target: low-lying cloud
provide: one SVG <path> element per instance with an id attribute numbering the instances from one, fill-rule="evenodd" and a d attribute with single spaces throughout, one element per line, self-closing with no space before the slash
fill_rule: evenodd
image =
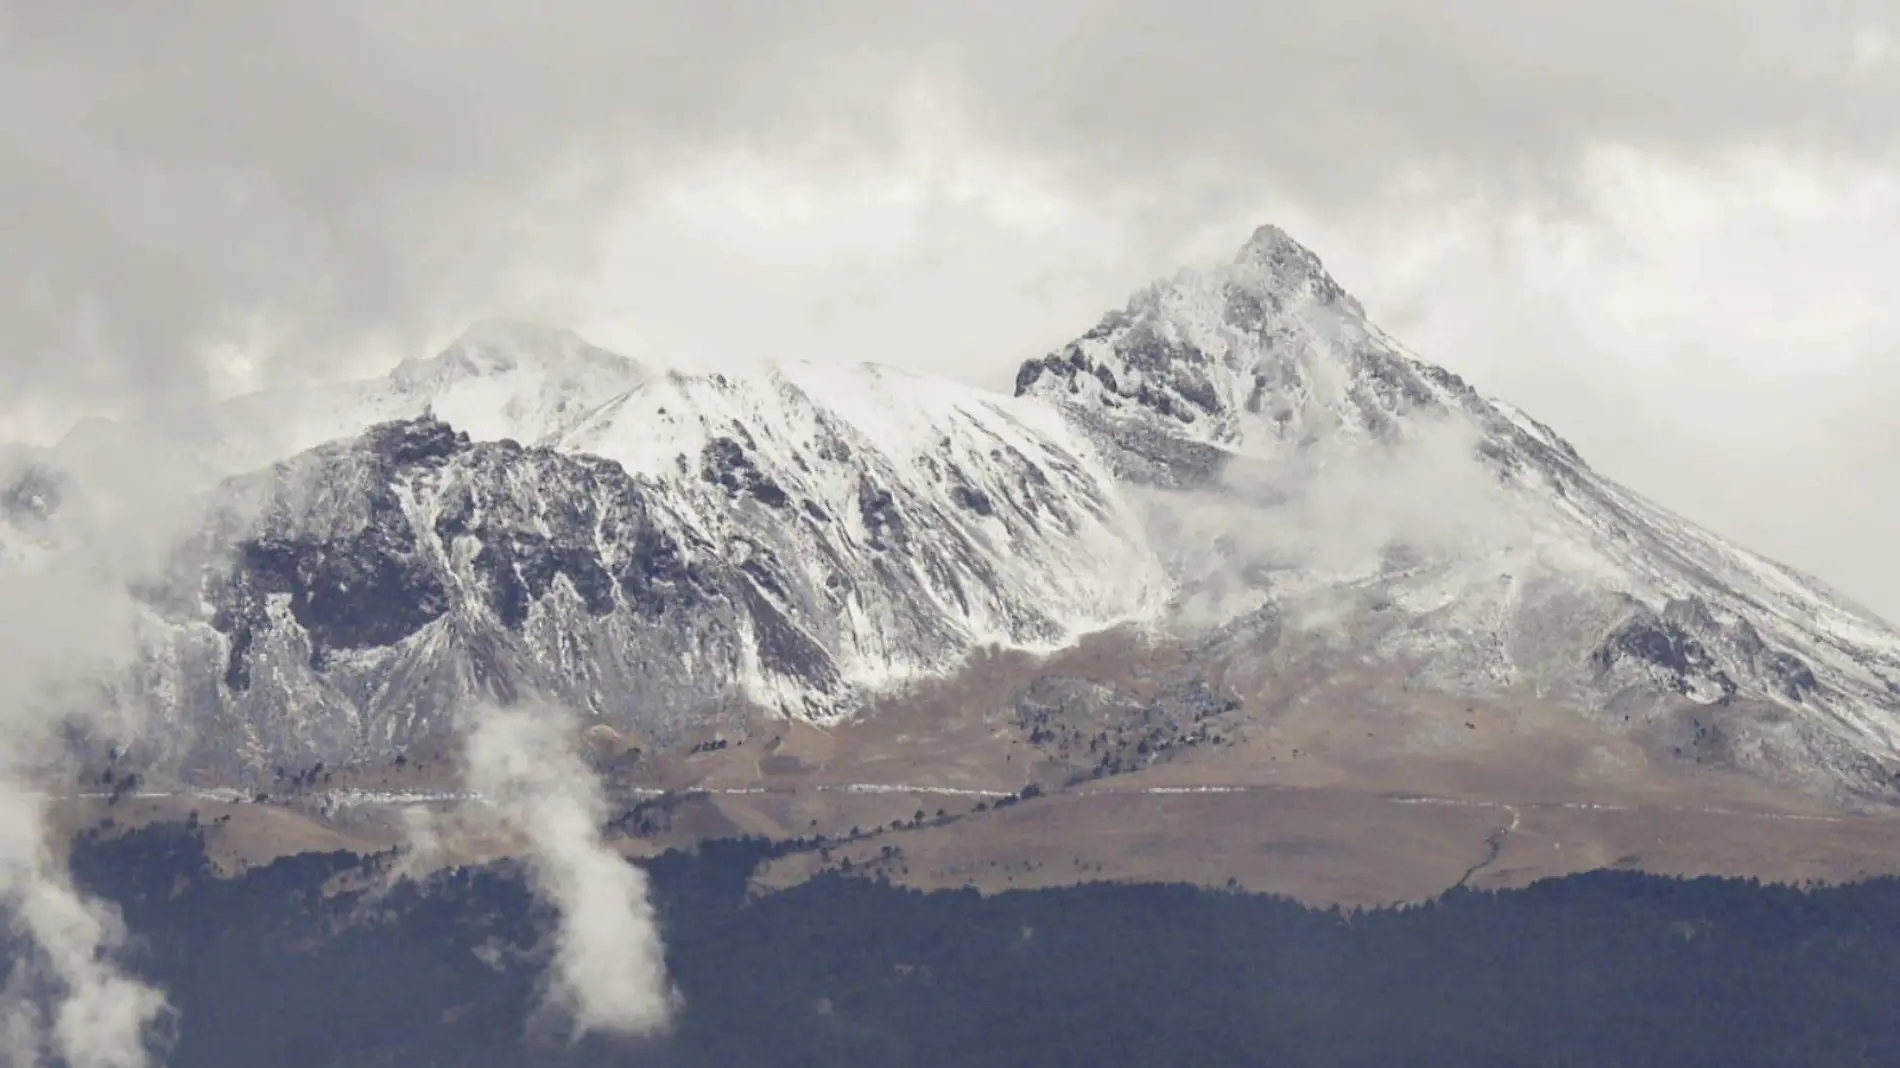
<path id="1" fill-rule="evenodd" d="M 600 830 L 608 814 L 598 778 L 578 754 L 579 728 L 574 715 L 555 705 L 531 703 L 508 707 L 477 707 L 468 713 L 464 753 L 466 784 L 491 805 L 505 828 L 524 839 L 536 892 L 557 909 L 559 918 L 549 983 L 550 1005 L 571 1016 L 577 1034 L 596 1032 L 624 1036 L 650 1035 L 666 1028 L 675 1010 L 678 996 L 667 980 L 663 947 L 644 872 L 605 845 Z"/>
<path id="2" fill-rule="evenodd" d="M 5 1051 L 10 1067 L 21 1068 L 56 1062 L 71 1068 L 143 1068 L 154 1063 L 165 1038 L 170 1015 L 164 994 L 120 969 L 111 955 L 123 945 L 127 933 L 115 907 L 80 894 L 54 859 L 47 840 L 44 798 L 29 791 L 11 774 L 0 780 L 0 900 L 14 916 L 14 928 L 32 941 L 31 956 L 16 963 L 5 1012 Z"/>
<path id="3" fill-rule="evenodd" d="M 1184 579 L 1179 621 L 1188 625 L 1217 623 L 1264 603 L 1270 585 L 1284 581 L 1347 581 L 1369 577 L 1389 567 L 1458 557 L 1474 547 L 1497 551 L 1523 542 L 1529 532 L 1495 472 L 1487 468 L 1476 451 L 1483 435 L 1470 421 L 1451 417 L 1419 420 L 1396 447 L 1343 435 L 1323 435 L 1310 445 L 1230 462 L 1216 490 L 1145 495 L 1151 542 Z"/>

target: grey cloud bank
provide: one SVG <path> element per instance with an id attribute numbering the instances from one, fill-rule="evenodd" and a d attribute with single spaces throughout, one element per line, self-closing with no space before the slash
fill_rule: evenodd
<path id="1" fill-rule="evenodd" d="M 178 428 L 233 364 L 258 381 L 338 376 L 349 365 L 393 362 L 491 311 L 586 317 L 569 294 L 591 289 L 659 294 L 624 301 L 634 331 L 668 305 L 692 312 L 656 326 L 707 347 L 975 368 L 1000 385 L 1013 361 L 1066 338 L 1137 283 L 1232 241 L 1245 225 L 1278 220 L 1330 259 L 1374 313 L 1423 351 L 1538 412 L 1642 489 L 1900 612 L 1900 579 L 1873 548 L 1900 531 L 1900 509 L 1869 501 L 1848 536 L 1826 511 L 1866 492 L 1900 441 L 1871 425 L 1845 447 L 1823 429 L 1900 394 L 1893 349 L 1859 339 L 1854 386 L 1790 400 L 1769 386 L 1700 400 L 1709 417 L 1687 430 L 1665 406 L 1641 409 L 1603 381 L 1692 363 L 1692 337 L 1578 336 L 1589 302 L 1609 295 L 1597 260 L 1564 315 L 1532 323 L 1523 280 L 1503 252 L 1426 256 L 1410 275 L 1391 263 L 1446 236 L 1505 247 L 1520 216 L 1586 224 L 1611 258 L 1631 219 L 1606 208 L 1596 160 L 1607 147 L 1694 169 L 1761 153 L 1820 174 L 1891 167 L 1900 131 L 1900 8 L 1880 0 L 1793 4 L 1766 0 L 1272 3 L 1044 2 L 653 3 L 562 0 L 531 7 L 410 0 L 250 5 L 77 5 L 53 0 L 0 0 L 1 424 L 53 436 L 81 410 L 167 406 Z M 732 231 L 709 243 L 707 218 L 681 224 L 675 192 L 718 178 L 737 190 L 701 205 Z M 1773 279 L 1732 279 L 1689 266 L 1655 282 L 1773 297 Z M 1771 451 L 1706 436 L 1775 414 L 1797 427 Z M 1764 517 L 1743 482 L 1798 482 L 1790 502 Z M 804 220 L 851 236 L 760 251 Z M 759 175 L 802 174 L 784 196 L 759 203 Z M 1787 342 L 1803 356 L 1838 342 L 1820 325 Z M 894 331 L 956 320 L 915 344 L 892 344 Z M 1663 465 L 1625 441 L 1671 438 Z M 1727 371 L 1718 363 L 1705 375 L 1665 375 L 1679 392 Z M 1761 221 L 1738 203 L 1723 224 L 1746 229 Z M 1746 359 L 1795 358 L 1758 339 Z M 1560 236 L 1539 233 L 1536 254 L 1557 259 Z M 1874 232 L 1900 224 L 1898 209 L 1867 218 Z M 904 234 L 873 255 L 866 231 Z"/>
<path id="2" fill-rule="evenodd" d="M 1892 6 L 1867 0 L 1814 6 L 1708 0 L 1678 4 L 1442 3 L 1396 0 L 1342 4 L 993 3 L 614 3 L 574 0 L 529 8 L 440 2 L 146 6 L 8 0 L 0 9 L 0 195 L 11 237 L 0 257 L 0 318 L 14 405 L 162 394 L 203 373 L 197 350 L 227 340 L 307 359 L 387 337 L 411 343 L 421 329 L 504 298 L 526 272 L 587 272 L 602 210 L 696 153 L 731 146 L 874 163 L 904 132 L 888 102 L 918 82 L 939 86 L 967 112 L 984 144 L 1049 159 L 1075 194 L 1127 196 L 1161 242 L 1265 188 L 1337 209 L 1384 195 L 1419 169 L 1510 194 L 1559 194 L 1584 148 L 1604 141 L 1685 154 L 1759 143 L 1867 158 L 1891 152 L 1900 123 L 1900 63 L 1877 58 L 1900 24 Z"/>

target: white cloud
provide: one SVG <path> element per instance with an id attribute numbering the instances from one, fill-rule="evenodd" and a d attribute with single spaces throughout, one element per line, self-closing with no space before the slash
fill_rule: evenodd
<path id="1" fill-rule="evenodd" d="M 551 981 L 552 1005 L 571 1015 L 577 1031 L 642 1036 L 664 1029 L 676 1008 L 677 995 L 667 982 L 662 942 L 642 871 L 603 844 L 600 831 L 607 814 L 597 777 L 578 755 L 579 728 L 571 714 L 552 705 L 525 705 L 507 708 L 471 708 L 464 751 L 467 785 L 492 804 L 503 826 L 525 840 L 537 890 L 559 913 Z"/>
<path id="2" fill-rule="evenodd" d="M 52 1010 L 43 1017 L 31 1000 L 16 1000 L 8 1008 L 8 1043 L 17 1068 L 31 1068 L 52 1052 L 68 1068 L 145 1068 L 152 1063 L 168 1007 L 162 992 L 122 972 L 110 957 L 126 937 L 116 909 L 80 894 L 49 856 L 42 802 L 10 781 L 0 783 L 0 817 L 10 832 L 0 838 L 0 899 L 16 914 L 16 927 L 29 936 L 37 953 L 40 978 L 52 988 Z"/>
<path id="3" fill-rule="evenodd" d="M 1293 570 L 1344 583 L 1378 574 L 1387 564 L 1387 551 L 1401 551 L 1423 562 L 1530 546 L 1531 531 L 1496 477 L 1478 458 L 1479 429 L 1462 419 L 1417 423 L 1400 446 L 1323 437 L 1308 447 L 1251 458 L 1227 467 L 1218 491 L 1141 494 L 1151 544 L 1170 561 L 1170 570 L 1187 576 L 1179 615 L 1186 623 L 1220 623 L 1265 602 L 1265 588 L 1286 578 L 1271 572 Z"/>
<path id="4" fill-rule="evenodd" d="M 1869 25 L 1862 27 L 1855 32 L 1850 47 L 1849 67 L 1855 74 L 1865 76 L 1873 75 L 1893 62 L 1895 51 L 1893 35 L 1879 26 Z"/>
<path id="5" fill-rule="evenodd" d="M 152 1062 L 168 1014 L 164 994 L 121 970 L 114 957 L 126 934 L 114 907 L 81 894 L 58 859 L 47 818 L 45 793 L 69 781 L 63 729 L 74 726 L 120 740 L 137 731 L 137 710 L 113 705 L 98 682 L 128 664 L 137 652 L 136 614 L 125 583 L 148 558 L 138 538 L 163 528 L 158 521 L 139 532 L 85 528 L 94 517 L 123 520 L 117 509 L 90 510 L 82 496 L 64 502 L 67 555 L 51 558 L 38 571 L 0 570 L 0 903 L 29 945 L 9 989 L 5 1042 L 20 1068 L 58 1061 L 72 1068 L 143 1068 Z"/>

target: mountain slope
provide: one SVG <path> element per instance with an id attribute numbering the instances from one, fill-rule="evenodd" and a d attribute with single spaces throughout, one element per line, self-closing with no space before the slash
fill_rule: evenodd
<path id="1" fill-rule="evenodd" d="M 874 368 L 791 368 L 744 383 L 716 376 L 663 376 L 606 404 L 551 449 L 476 442 L 433 417 L 387 423 L 225 485 L 220 517 L 189 551 L 156 606 L 167 637 L 144 686 L 177 744 L 166 756 L 202 780 L 242 778 L 270 765 L 337 764 L 387 756 L 442 735 L 458 705 L 532 690 L 566 701 L 631 736 L 671 744 L 747 708 L 823 722 L 856 709 L 867 695 L 924 675 L 945 673 L 983 644 L 1046 648 L 1153 610 L 1165 582 L 1125 534 L 1131 523 L 1110 479 L 1040 406 L 947 389 L 942 383 Z"/>
<path id="2" fill-rule="evenodd" d="M 865 679 L 940 671 L 947 663 L 942 652 L 995 643 L 1020 648 L 1057 648 L 1109 622 L 1146 616 L 1165 590 L 1165 578 L 1128 534 L 1133 520 L 1110 476 L 1046 409 L 885 367 L 791 364 L 745 379 L 673 374 L 618 399 L 558 441 L 557 447 L 612 459 L 634 473 L 665 481 L 674 505 L 716 544 L 759 546 L 792 569 L 790 581 L 831 643 L 847 651 L 848 674 Z"/>

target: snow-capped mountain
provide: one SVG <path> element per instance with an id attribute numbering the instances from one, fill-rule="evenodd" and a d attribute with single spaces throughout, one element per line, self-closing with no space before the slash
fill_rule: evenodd
<path id="1" fill-rule="evenodd" d="M 237 778 L 264 767 L 384 757 L 444 731 L 459 702 L 534 688 L 661 746 L 740 709 L 831 723 L 913 679 L 948 676 L 984 645 L 1048 651 L 1119 623 L 1174 637 L 1192 674 L 1249 694 L 1196 703 L 1221 708 L 1268 694 L 1302 671 L 1382 667 L 1412 690 L 1554 705 L 1685 761 L 1711 761 L 1837 798 L 1890 798 L 1900 757 L 1900 635 L 1818 582 L 1727 543 L 1602 477 L 1552 430 L 1413 355 L 1376 328 L 1309 251 L 1269 226 L 1229 264 L 1157 282 L 1062 350 L 1023 366 L 1011 397 L 886 368 L 788 365 L 737 375 L 655 372 L 553 332 L 483 329 L 440 356 L 338 391 L 277 443 L 334 431 L 337 439 L 221 485 L 211 522 L 150 599 L 160 635 L 139 686 L 168 727 L 169 757 L 201 778 Z"/>
<path id="2" fill-rule="evenodd" d="M 1022 367 L 1016 393 L 1050 400 L 1087 432 L 1131 481 L 1218 489 L 1197 497 L 1219 529 L 1193 528 L 1192 510 L 1171 499 L 1167 510 L 1222 549 L 1176 567 L 1190 585 L 1244 565 L 1249 596 L 1239 608 L 1281 616 L 1320 608 L 1357 657 L 1407 665 L 1421 681 L 1453 693 L 1528 694 L 1649 732 L 1680 753 L 1732 762 L 1800 785 L 1823 770 L 1850 793 L 1889 794 L 1900 759 L 1900 633 L 1816 580 L 1728 543 L 1598 474 L 1554 431 L 1410 353 L 1375 327 L 1308 251 L 1276 228 L 1262 227 L 1225 269 L 1187 272 L 1144 291 L 1064 350 Z M 1248 545 L 1235 546 L 1236 526 L 1257 528 Z"/>

